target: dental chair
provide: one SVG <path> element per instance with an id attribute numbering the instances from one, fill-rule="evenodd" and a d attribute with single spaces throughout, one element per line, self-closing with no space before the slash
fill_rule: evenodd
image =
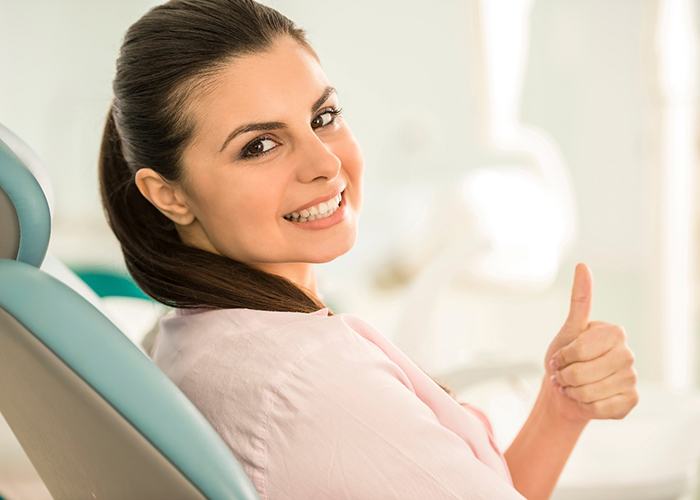
<path id="1" fill-rule="evenodd" d="M 188 399 L 128 337 L 104 314 L 86 285 L 66 271 L 64 281 L 40 269 L 45 260 L 51 227 L 51 213 L 46 193 L 27 161 L 29 148 L 0 125 L 0 205 L 0 399 L 0 411 L 54 499 L 256 499 L 258 495 L 234 455 L 204 417 Z"/>

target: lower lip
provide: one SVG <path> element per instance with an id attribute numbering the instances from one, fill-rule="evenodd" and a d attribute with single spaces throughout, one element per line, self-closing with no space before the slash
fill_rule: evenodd
<path id="1" fill-rule="evenodd" d="M 346 196 L 343 192 L 339 206 L 331 216 L 320 219 L 316 219 L 312 221 L 302 222 L 295 222 L 282 218 L 284 220 L 297 227 L 304 229 L 324 229 L 337 224 L 345 218 L 346 210 Z"/>

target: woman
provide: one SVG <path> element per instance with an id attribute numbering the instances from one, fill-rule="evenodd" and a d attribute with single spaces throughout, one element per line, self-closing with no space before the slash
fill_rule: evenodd
<path id="1" fill-rule="evenodd" d="M 339 100 L 304 32 L 279 12 L 250 0 L 174 0 L 151 10 L 127 30 L 117 64 L 113 101 L 104 132 L 100 162 L 101 193 L 108 220 L 121 245 L 129 271 L 142 288 L 158 301 L 176 308 L 161 320 L 153 360 L 188 396 L 223 437 L 263 498 L 384 498 L 547 499 L 581 431 L 591 418 L 623 418 L 637 402 L 633 358 L 621 327 L 589 320 L 592 281 L 587 266 L 577 265 L 570 314 L 545 356 L 545 377 L 531 415 L 505 454 L 497 448 L 488 418 L 475 407 L 455 400 L 373 327 L 351 314 L 334 314 L 320 301 L 312 264 L 331 261 L 353 248 L 362 204 L 363 158 L 340 108 Z"/>

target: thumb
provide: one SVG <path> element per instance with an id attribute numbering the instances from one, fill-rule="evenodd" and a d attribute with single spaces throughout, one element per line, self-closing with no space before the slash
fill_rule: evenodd
<path id="1" fill-rule="evenodd" d="M 592 297 L 592 278 L 590 270 L 586 264 L 582 263 L 578 263 L 575 269 L 574 280 L 572 288 L 570 307 L 569 314 L 566 320 L 565 327 L 577 333 L 587 328 L 590 314 Z"/>

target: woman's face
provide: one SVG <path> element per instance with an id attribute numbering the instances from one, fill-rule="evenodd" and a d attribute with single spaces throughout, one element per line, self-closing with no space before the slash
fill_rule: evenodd
<path id="1" fill-rule="evenodd" d="M 183 155 L 184 177 L 181 184 L 182 192 L 193 218 L 190 224 L 177 226 L 184 242 L 244 262 L 258 268 L 285 274 L 279 267 L 289 263 L 317 263 L 330 261 L 350 250 L 355 241 L 362 198 L 363 158 L 352 132 L 341 115 L 335 116 L 331 111 L 340 107 L 338 98 L 317 60 L 307 49 L 289 37 L 282 37 L 267 51 L 237 58 L 214 78 L 214 85 L 195 94 L 187 112 L 194 119 L 194 134 Z M 333 198 L 343 190 L 342 202 L 336 213 L 322 220 L 299 222 L 287 220 L 284 216 L 312 203 Z"/>

